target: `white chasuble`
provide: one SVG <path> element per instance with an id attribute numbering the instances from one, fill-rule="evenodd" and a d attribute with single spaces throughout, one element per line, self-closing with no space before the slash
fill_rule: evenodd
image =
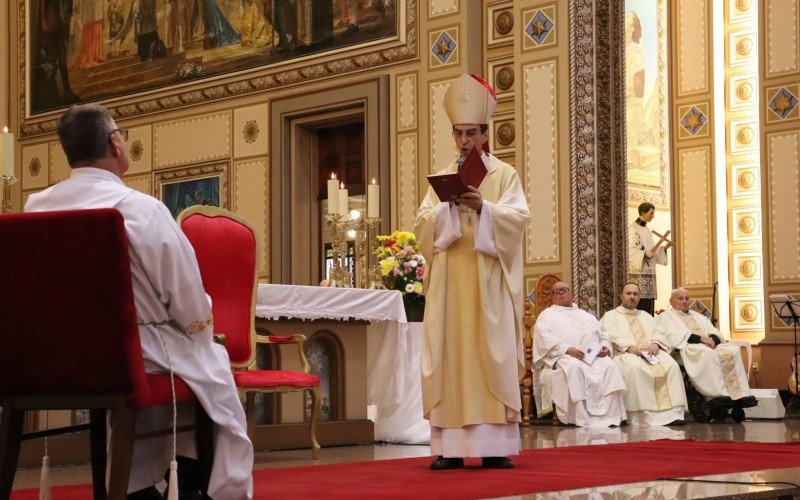
<path id="1" fill-rule="evenodd" d="M 551 395 L 561 421 L 584 427 L 618 425 L 627 418 L 623 399 L 626 387 L 619 369 L 610 356 L 596 357 L 591 365 L 565 353 L 569 347 L 574 347 L 585 352 L 587 345 L 598 344 L 612 351 L 612 345 L 604 328 L 595 317 L 573 304 L 569 307 L 553 305 L 544 310 L 535 321 L 533 345 L 534 384 L 545 388 L 536 392 Z M 545 410 L 549 401 L 536 399 L 539 411 Z"/>
<path id="2" fill-rule="evenodd" d="M 687 373 L 696 389 L 706 397 L 713 398 L 726 396 L 736 400 L 750 395 L 749 383 L 744 368 L 739 345 L 728 341 L 721 333 L 704 315 L 691 310 L 684 312 L 673 308 L 657 316 L 657 323 L 665 333 L 671 349 L 679 350 Z M 691 334 L 695 334 L 703 338 L 709 338 L 712 334 L 722 342 L 713 349 L 701 343 L 687 343 Z"/>
<path id="3" fill-rule="evenodd" d="M 25 211 L 41 211 L 114 208 L 122 213 L 128 239 L 133 291 L 145 369 L 149 373 L 169 373 L 170 360 L 175 375 L 185 380 L 215 424 L 215 453 L 208 493 L 212 498 L 239 499 L 252 497 L 253 448 L 246 433 L 245 416 L 231 372 L 229 359 L 225 347 L 212 343 L 213 329 L 209 300 L 204 291 L 194 251 L 166 207 L 160 201 L 126 187 L 116 175 L 105 170 L 87 167 L 73 170 L 70 178 L 30 197 L 25 207 Z M 128 490 L 132 492 L 151 486 L 162 480 L 172 455 L 171 437 L 135 441 L 133 462 Z M 137 432 L 151 430 L 141 428 L 156 424 L 158 429 L 168 428 L 171 423 L 171 408 L 155 407 L 140 412 Z M 179 436 L 181 454 L 193 455 L 193 436 L 182 432 Z"/>
<path id="4" fill-rule="evenodd" d="M 679 365 L 668 353 L 669 348 L 667 340 L 652 316 L 646 312 L 634 309 L 630 310 L 620 306 L 613 310 L 606 312 L 600 321 L 608 332 L 616 354 L 614 360 L 619 368 L 626 385 L 625 406 L 629 416 L 629 423 L 649 423 L 655 425 L 664 425 L 683 418 L 683 412 L 687 404 L 683 380 Z M 631 347 L 636 347 L 646 353 L 653 341 L 659 346 L 658 363 L 653 365 L 641 356 L 625 352 Z M 641 411 L 646 415 L 635 415 Z"/>
<path id="5" fill-rule="evenodd" d="M 656 244 L 650 229 L 634 221 L 629 225 L 628 238 L 629 273 L 629 281 L 639 285 L 641 298 L 656 298 L 657 285 L 656 280 L 656 265 L 667 265 L 668 259 L 665 244 L 662 244 L 654 254 L 650 254 L 650 249 Z"/>
<path id="6" fill-rule="evenodd" d="M 420 248 L 428 263 L 425 276 L 426 300 L 421 366 L 424 415 L 432 425 L 431 442 L 433 454 L 449 457 L 482 456 L 504 456 L 518 453 L 521 446 L 517 424 L 520 420 L 521 403 L 518 382 L 524 369 L 521 345 L 522 319 L 522 240 L 525 227 L 530 216 L 528 206 L 515 169 L 491 156 L 483 154 L 488 173 L 479 188 L 484 201 L 480 214 L 466 207 L 440 202 L 434 191 L 429 190 L 419 209 L 415 223 L 415 231 Z M 453 171 L 458 167 L 454 161 L 445 171 Z"/>

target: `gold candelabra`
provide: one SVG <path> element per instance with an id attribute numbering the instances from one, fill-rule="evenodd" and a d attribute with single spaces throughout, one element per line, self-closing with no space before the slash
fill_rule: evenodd
<path id="1" fill-rule="evenodd" d="M 11 190 L 10 186 L 16 182 L 17 178 L 13 175 L 1 175 L 0 179 L 2 182 L 3 188 L 2 201 L 2 205 L 0 208 L 0 213 L 4 213 L 3 214 L 11 212 L 13 207 L 11 201 Z"/>
<path id="2" fill-rule="evenodd" d="M 330 229 L 331 236 L 332 258 L 333 263 L 330 274 L 329 286 L 333 287 L 348 288 L 352 288 L 352 276 L 347 267 L 346 261 L 347 257 L 347 243 L 345 237 L 345 233 L 348 222 L 339 214 L 329 214 L 325 216 L 325 223 Z"/>

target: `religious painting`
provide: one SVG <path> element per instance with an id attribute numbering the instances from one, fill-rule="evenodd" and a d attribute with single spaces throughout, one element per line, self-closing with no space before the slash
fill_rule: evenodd
<path id="1" fill-rule="evenodd" d="M 210 165 L 194 166 L 174 170 L 155 173 L 155 196 L 161 200 L 170 211 L 173 217 L 177 219 L 180 212 L 191 206 L 200 205 L 214 206 L 228 209 L 227 181 L 228 169 L 227 163 Z"/>
<path id="2" fill-rule="evenodd" d="M 668 97 L 667 75 L 666 0 L 625 0 L 625 20 L 624 25 L 625 47 L 625 111 L 627 180 L 629 191 L 629 201 L 633 206 L 645 201 L 661 206 L 667 203 L 668 177 L 668 110 L 667 105 Z"/>
<path id="3" fill-rule="evenodd" d="M 350 69 L 363 69 L 363 65 L 352 63 L 354 49 L 364 47 L 381 51 L 405 42 L 407 31 L 406 0 L 20 0 L 26 7 L 22 34 L 27 33 L 27 97 L 28 117 L 76 103 L 111 99 L 255 68 L 267 67 L 293 60 L 315 60 L 322 56 L 349 51 Z M 308 73 L 304 78 L 313 78 L 318 75 Z"/>

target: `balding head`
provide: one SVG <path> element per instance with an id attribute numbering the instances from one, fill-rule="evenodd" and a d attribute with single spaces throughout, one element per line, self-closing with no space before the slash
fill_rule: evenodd
<path id="1" fill-rule="evenodd" d="M 689 308 L 690 300 L 690 295 L 689 291 L 682 287 L 678 287 L 672 291 L 670 300 L 670 304 L 673 308 L 684 312 L 688 312 Z"/>
<path id="2" fill-rule="evenodd" d="M 573 294 L 569 285 L 566 282 L 560 281 L 554 284 L 551 289 L 552 293 L 552 304 L 567 307 L 571 306 L 573 299 Z"/>

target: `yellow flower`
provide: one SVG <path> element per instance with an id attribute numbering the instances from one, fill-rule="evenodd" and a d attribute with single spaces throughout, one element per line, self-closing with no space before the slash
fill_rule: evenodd
<path id="1" fill-rule="evenodd" d="M 423 288 L 422 283 L 418 281 L 417 281 L 413 283 L 413 289 L 414 293 L 421 294 L 422 294 Z"/>

